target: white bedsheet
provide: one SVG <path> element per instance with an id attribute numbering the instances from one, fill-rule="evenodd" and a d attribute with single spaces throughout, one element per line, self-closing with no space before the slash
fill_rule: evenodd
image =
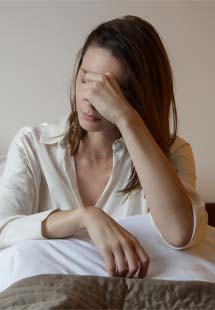
<path id="1" fill-rule="evenodd" d="M 15 245 L 0 252 L 0 292 L 4 290 L 17 281 L 31 276 L 45 274 L 70 274 L 89 275 L 108 276 L 103 258 L 89 237 L 88 233 L 83 232 L 66 239 L 28 240 L 19 242 Z M 195 247 L 185 250 L 175 250 L 159 243 L 155 237 L 152 225 L 148 214 L 132 216 L 118 221 L 123 227 L 137 237 L 150 257 L 150 266 L 146 278 L 170 280 L 194 280 L 215 282 L 215 228 L 208 226 L 205 240 Z"/>

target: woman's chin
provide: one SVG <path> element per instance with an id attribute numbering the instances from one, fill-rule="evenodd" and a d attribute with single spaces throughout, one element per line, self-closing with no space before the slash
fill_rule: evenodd
<path id="1" fill-rule="evenodd" d="M 101 131 L 101 126 L 99 126 L 99 125 L 92 122 L 89 122 L 79 121 L 80 125 L 80 127 L 87 131 L 95 132 L 97 131 Z"/>

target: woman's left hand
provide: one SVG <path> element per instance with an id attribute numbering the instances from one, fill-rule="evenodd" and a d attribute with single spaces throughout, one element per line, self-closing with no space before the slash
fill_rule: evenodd
<path id="1" fill-rule="evenodd" d="M 115 77 L 112 72 L 107 72 L 103 74 L 96 73 L 87 71 L 84 76 L 84 80 L 85 82 L 82 89 L 84 93 L 84 97 L 89 103 L 93 105 L 96 110 L 106 119 L 110 122 L 117 126 L 118 122 L 129 113 L 132 108 L 125 97 Z"/>

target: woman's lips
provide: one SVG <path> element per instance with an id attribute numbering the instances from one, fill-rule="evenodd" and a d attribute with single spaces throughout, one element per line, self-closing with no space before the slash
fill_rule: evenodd
<path id="1" fill-rule="evenodd" d="M 83 117 L 88 120 L 93 121 L 99 121 L 100 119 L 94 117 L 83 112 L 82 113 Z"/>

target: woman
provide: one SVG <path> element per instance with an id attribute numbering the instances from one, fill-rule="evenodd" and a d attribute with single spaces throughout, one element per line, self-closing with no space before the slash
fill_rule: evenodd
<path id="1" fill-rule="evenodd" d="M 78 55 L 77 67 L 74 72 L 73 95 L 71 99 L 71 113 L 69 117 L 56 124 L 20 128 L 10 146 L 0 188 L 0 212 L 1 226 L 0 243 L 2 249 L 21 241 L 29 239 L 65 238 L 86 230 L 103 257 L 110 276 L 145 277 L 149 264 L 149 257 L 138 239 L 115 221 L 136 214 L 145 214 L 150 212 L 156 227 L 158 236 L 165 244 L 176 249 L 184 249 L 198 243 L 203 235 L 207 222 L 207 215 L 203 202 L 195 189 L 196 180 L 194 160 L 191 145 L 177 135 L 177 117 L 173 87 L 173 77 L 170 63 L 167 53 L 157 32 L 150 23 L 136 16 L 129 15 L 102 23 L 89 34 Z M 171 135 L 169 121 L 171 107 L 173 112 L 173 133 Z"/>

